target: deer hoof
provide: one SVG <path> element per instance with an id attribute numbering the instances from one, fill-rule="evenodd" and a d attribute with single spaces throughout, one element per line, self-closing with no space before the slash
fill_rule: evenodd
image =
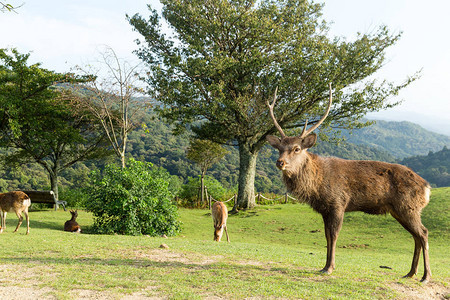
<path id="1" fill-rule="evenodd" d="M 423 284 L 427 284 L 429 282 L 429 278 L 424 277 L 419 281 Z"/>
<path id="2" fill-rule="evenodd" d="M 331 274 L 332 273 L 332 269 L 330 268 L 325 268 L 319 271 L 321 273 L 327 274 Z"/>
<path id="3" fill-rule="evenodd" d="M 412 273 L 409 273 L 404 276 L 401 278 L 411 278 L 416 274 Z"/>

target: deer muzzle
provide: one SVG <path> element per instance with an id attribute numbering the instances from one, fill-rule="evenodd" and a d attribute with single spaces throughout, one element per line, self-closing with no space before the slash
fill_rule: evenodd
<path id="1" fill-rule="evenodd" d="M 278 161 L 277 159 L 276 165 L 278 169 L 283 170 L 285 169 L 286 164 L 284 160 L 279 159 Z"/>

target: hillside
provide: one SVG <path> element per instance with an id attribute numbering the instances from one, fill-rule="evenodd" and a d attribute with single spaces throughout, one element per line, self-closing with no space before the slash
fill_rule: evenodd
<path id="1" fill-rule="evenodd" d="M 450 137 L 445 135 L 439 134 L 429 131 L 414 123 L 404 121 L 400 122 L 392 122 L 377 120 L 374 125 L 358 130 L 354 130 L 352 134 L 344 133 L 350 143 L 358 145 L 364 145 L 388 152 L 398 159 L 402 159 L 406 157 L 421 155 L 426 155 L 430 151 L 439 151 L 445 146 L 450 146 Z"/>
<path id="2" fill-rule="evenodd" d="M 319 140 L 316 146 L 312 148 L 311 152 L 326 156 L 334 156 L 349 159 L 380 160 L 390 162 L 398 162 L 399 153 L 418 153 L 422 154 L 435 153 L 430 157 L 417 155 L 409 160 L 405 159 L 399 163 L 408 165 L 435 186 L 449 186 L 448 173 L 450 169 L 449 163 L 448 150 L 442 150 L 445 145 L 450 145 L 450 138 L 429 132 L 414 124 L 405 122 L 389 122 L 380 121 L 371 127 L 356 131 L 344 142 L 339 143 L 338 145 Z M 185 154 L 189 141 L 189 132 L 176 136 L 172 135 L 171 127 L 156 117 L 153 113 L 149 113 L 141 120 L 146 125 L 145 129 L 140 128 L 131 133 L 129 137 L 128 155 L 138 160 L 148 161 L 165 168 L 173 175 L 177 176 L 179 185 L 186 183 L 189 177 L 196 177 L 201 173 L 196 165 L 186 159 Z M 15 168 L 0 167 L 0 190 L 4 191 L 19 189 L 48 189 L 48 182 L 47 175 L 43 168 L 34 164 L 29 164 Z M 285 189 L 281 179 L 280 171 L 274 166 L 278 156 L 278 152 L 270 146 L 265 146 L 260 152 L 258 157 L 255 184 L 256 191 L 261 192 L 284 193 Z M 237 189 L 239 161 L 237 148 L 228 147 L 229 153 L 225 158 L 208 170 L 207 175 L 215 178 L 227 189 Z M 84 187 L 92 170 L 102 167 L 107 161 L 94 162 L 90 161 L 77 164 L 63 172 L 60 181 L 63 194 Z M 359 145 L 350 143 L 359 141 Z M 112 156 L 108 162 L 114 161 Z"/>
<path id="3" fill-rule="evenodd" d="M 130 142 L 129 153 L 136 159 L 149 161 L 157 165 L 165 168 L 173 175 L 177 175 L 185 182 L 189 176 L 191 177 L 198 176 L 200 171 L 196 165 L 186 159 L 185 152 L 189 142 L 189 133 L 185 133 L 179 136 L 173 136 L 171 133 L 171 127 L 153 116 L 149 115 L 143 119 L 149 130 L 146 132 L 142 129 L 138 129 L 130 135 Z M 264 192 L 285 193 L 284 186 L 281 180 L 281 176 L 280 171 L 276 168 L 275 163 L 278 157 L 278 151 L 267 145 L 260 152 L 258 156 L 255 184 L 257 192 Z M 383 160 L 392 162 L 396 158 L 385 151 L 376 149 L 363 145 L 354 145 L 347 142 L 343 142 L 337 145 L 322 141 L 319 141 L 311 151 L 318 154 L 328 156 L 335 156 L 350 159 Z M 239 159 L 237 148 L 228 147 L 229 154 L 221 161 L 208 170 L 207 175 L 211 176 L 217 179 L 228 189 L 237 187 Z"/>
<path id="4" fill-rule="evenodd" d="M 443 187 L 450 186 L 450 149 L 444 147 L 441 151 L 435 152 L 430 151 L 427 156 L 416 156 L 403 159 L 399 163 L 407 166 L 413 169 L 420 175 L 427 180 L 433 185 L 439 187 Z"/>

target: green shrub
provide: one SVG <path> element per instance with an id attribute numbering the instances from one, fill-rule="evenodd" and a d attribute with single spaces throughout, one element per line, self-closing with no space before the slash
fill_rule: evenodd
<path id="1" fill-rule="evenodd" d="M 139 235 L 144 234 L 152 236 L 164 235 L 175 235 L 180 229 L 180 223 L 177 219 L 178 215 L 177 207 L 172 202 L 173 197 L 168 188 L 170 176 L 166 169 L 154 167 L 151 163 L 140 162 L 130 158 L 127 168 L 123 169 L 115 165 L 107 165 L 104 172 L 94 171 L 92 175 L 92 184 L 88 191 L 89 196 L 85 206 L 94 216 L 93 231 L 97 233 L 111 234 L 116 233 L 130 235 Z"/>

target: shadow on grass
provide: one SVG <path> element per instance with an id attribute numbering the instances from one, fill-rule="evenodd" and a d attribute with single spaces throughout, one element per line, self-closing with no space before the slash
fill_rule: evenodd
<path id="1" fill-rule="evenodd" d="M 163 261 L 139 258 L 135 259 L 109 259 L 86 257 L 71 258 L 51 257 L 34 257 L 31 259 L 28 257 L 15 257 L 2 261 L 17 264 L 33 264 L 50 266 L 53 265 L 69 265 L 82 267 L 87 265 L 92 266 L 120 267 L 121 266 L 139 269 L 153 268 L 160 269 L 170 269 L 174 271 L 190 273 L 193 271 L 208 271 L 215 272 L 215 270 L 220 270 L 220 272 L 234 272 L 238 274 L 255 274 L 257 273 L 266 275 L 270 274 L 272 275 L 295 277 L 299 279 L 311 280 L 318 281 L 324 280 L 329 276 L 324 276 L 316 270 L 308 270 L 286 266 L 254 265 L 245 263 L 215 262 L 206 263 L 200 262 L 171 260 Z"/>
<path id="2" fill-rule="evenodd" d="M 48 229 L 52 230 L 63 231 L 64 225 L 59 222 L 49 222 L 37 221 L 30 218 L 30 230 L 37 229 Z M 6 230 L 11 231 L 9 230 L 13 231 L 16 228 L 18 221 L 17 217 L 12 218 L 10 215 L 9 217 L 6 221 Z M 19 231 L 24 230 L 26 230 L 26 222 L 25 217 L 19 229 Z"/>

